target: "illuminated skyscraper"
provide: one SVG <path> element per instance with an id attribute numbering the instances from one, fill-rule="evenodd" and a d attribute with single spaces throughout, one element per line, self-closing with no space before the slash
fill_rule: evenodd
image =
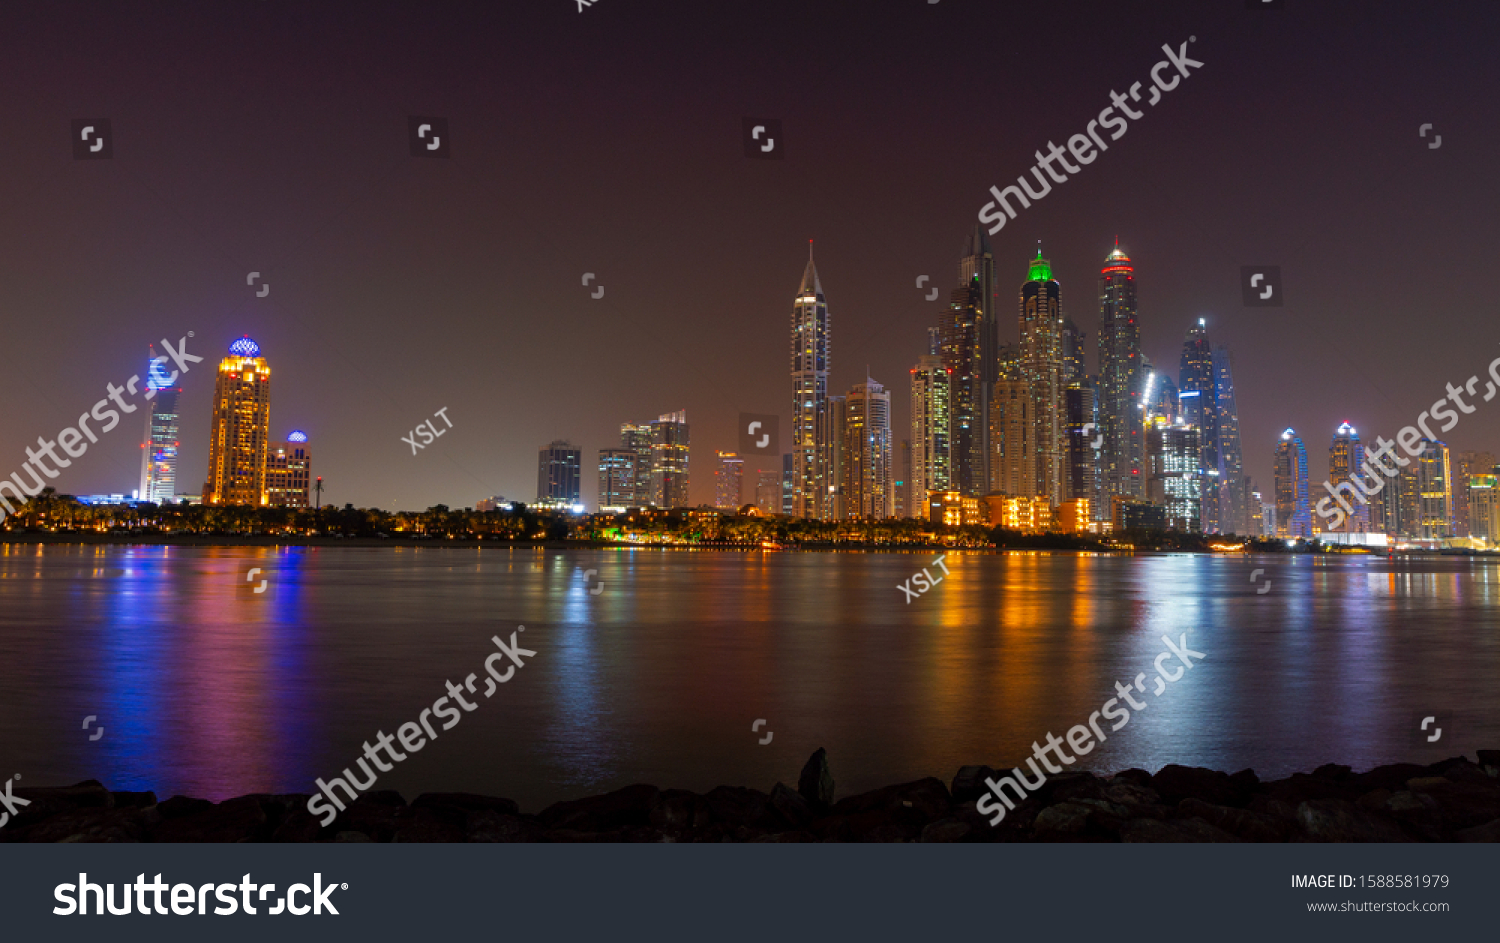
<path id="1" fill-rule="evenodd" d="M 139 500 L 160 504 L 172 501 L 175 494 L 179 441 L 178 421 L 178 402 L 181 387 L 172 383 L 173 375 L 155 355 L 153 344 L 148 365 L 147 391 L 155 391 L 146 418 L 146 438 L 143 444 L 143 458 Z"/>
<path id="2" fill-rule="evenodd" d="M 793 390 L 792 431 L 793 478 L 793 516 L 823 519 L 830 517 L 830 475 L 829 470 L 831 442 L 827 409 L 828 383 L 831 349 L 831 327 L 828 309 L 813 261 L 810 243 L 809 257 L 793 306 L 791 324 L 791 369 Z"/>
<path id="3" fill-rule="evenodd" d="M 1214 346 L 1212 354 L 1215 394 L 1217 409 L 1220 504 L 1220 524 L 1223 531 L 1241 534 L 1253 532 L 1249 519 L 1248 481 L 1245 477 L 1231 355 L 1224 346 Z"/>
<path id="4" fill-rule="evenodd" d="M 268 505 L 281 507 L 306 508 L 311 507 L 311 457 L 307 433 L 300 431 L 292 431 L 284 444 L 269 452 L 266 473 Z"/>
<path id="5" fill-rule="evenodd" d="M 1497 477 L 1492 474 L 1470 474 L 1468 478 L 1467 492 L 1470 517 L 1470 536 L 1485 540 L 1493 549 L 1500 540 L 1500 493 L 1497 489 Z"/>
<path id="6" fill-rule="evenodd" d="M 1158 416 L 1147 425 L 1148 500 L 1165 508 L 1166 525 L 1169 529 L 1187 532 L 1203 532 L 1201 503 L 1203 498 L 1200 429 L 1179 419 L 1174 423 Z"/>
<path id="7" fill-rule="evenodd" d="M 896 448 L 896 477 L 893 493 L 894 517 L 902 519 L 914 516 L 911 503 L 911 490 L 910 485 L 912 465 L 912 451 L 910 439 L 902 439 Z"/>
<path id="8" fill-rule="evenodd" d="M 1368 500 L 1363 491 L 1351 480 L 1356 474 L 1368 483 L 1369 479 L 1360 471 L 1360 465 L 1365 459 L 1360 438 L 1354 427 L 1345 422 L 1338 427 L 1331 441 L 1329 452 L 1330 473 L 1324 488 L 1331 484 L 1334 500 L 1345 513 L 1345 520 L 1337 527 L 1331 527 L 1332 519 L 1328 519 L 1328 529 L 1342 532 L 1361 533 L 1370 531 L 1370 520 Z"/>
<path id="9" fill-rule="evenodd" d="M 880 384 L 867 378 L 866 382 L 855 385 L 847 395 L 844 458 L 844 479 L 845 515 L 850 518 L 888 519 L 894 515 L 890 408 L 890 393 Z"/>
<path id="10" fill-rule="evenodd" d="M 1217 392 L 1212 348 L 1206 332 L 1206 319 L 1200 318 L 1189 330 L 1183 344 L 1178 381 L 1179 397 L 1186 423 L 1198 429 L 1200 442 L 1201 530 L 1205 533 L 1221 533 L 1224 529 L 1221 520 L 1220 484 L 1224 476 L 1220 467 Z"/>
<path id="11" fill-rule="evenodd" d="M 1452 452 L 1452 477 L 1455 531 L 1456 536 L 1475 535 L 1469 508 L 1469 479 L 1474 475 L 1491 475 L 1497 460 L 1492 453 L 1468 450 Z"/>
<path id="12" fill-rule="evenodd" d="M 736 511 L 742 506 L 743 480 L 743 470 L 744 460 L 734 452 L 717 451 L 718 467 L 715 472 L 716 480 L 716 507 L 722 510 Z"/>
<path id="13" fill-rule="evenodd" d="M 1064 474 L 1062 499 L 1069 502 L 1087 498 L 1091 507 L 1098 508 L 1100 499 L 1097 475 L 1100 452 L 1094 448 L 1099 426 L 1094 389 L 1085 376 L 1082 381 L 1069 383 L 1062 392 L 1064 413 Z"/>
<path id="14" fill-rule="evenodd" d="M 230 344 L 229 356 L 222 360 L 218 368 L 212 414 L 208 477 L 203 490 L 203 504 L 208 505 L 240 505 L 263 506 L 267 504 L 266 476 L 268 449 L 270 369 L 257 344 L 247 336 Z"/>
<path id="15" fill-rule="evenodd" d="M 997 374 L 998 334 L 995 312 L 995 260 L 985 233 L 978 224 L 967 239 L 959 268 L 959 283 L 939 324 L 940 354 L 951 375 L 951 451 L 953 488 L 968 496 L 982 494 L 987 483 L 986 452 L 987 427 L 985 413 L 989 392 Z"/>
<path id="16" fill-rule="evenodd" d="M 1424 447 L 1420 454 L 1412 458 L 1411 468 L 1415 468 L 1418 499 L 1418 510 L 1417 526 L 1409 536 L 1433 540 L 1454 536 L 1454 524 L 1450 448 L 1445 443 L 1424 438 L 1418 443 Z"/>
<path id="17" fill-rule="evenodd" d="M 918 518 L 927 515 L 927 492 L 932 491 L 950 491 L 952 481 L 950 423 L 951 374 L 939 356 L 923 355 L 911 372 L 912 469 L 910 479 L 910 513 Z"/>
<path id="18" fill-rule="evenodd" d="M 1135 286 L 1131 261 L 1116 244 L 1101 273 L 1100 303 L 1098 407 L 1104 439 L 1101 469 L 1101 488 L 1105 495 L 1143 496 L 1145 492 L 1143 472 L 1143 413 L 1140 397 L 1144 384 Z"/>
<path id="19" fill-rule="evenodd" d="M 636 475 L 638 452 L 632 448 L 599 449 L 598 476 L 598 507 L 600 511 L 621 512 L 631 507 L 641 507 L 637 502 Z"/>
<path id="20" fill-rule="evenodd" d="M 778 515 L 782 513 L 782 476 L 780 471 L 774 470 L 763 470 L 758 472 L 758 476 L 756 492 L 756 504 L 765 515 Z"/>
<path id="21" fill-rule="evenodd" d="M 826 401 L 826 424 L 828 439 L 825 470 L 827 486 L 824 508 L 825 519 L 840 520 L 846 518 L 848 509 L 845 502 L 846 486 L 846 443 L 848 412 L 846 395 L 829 395 Z"/>
<path id="22" fill-rule="evenodd" d="M 689 489 L 689 458 L 690 436 L 685 410 L 659 416 L 652 424 L 652 460 L 651 479 L 654 504 L 666 508 L 684 508 L 690 506 Z"/>
<path id="23" fill-rule="evenodd" d="M 626 506 L 646 508 L 655 504 L 652 480 L 653 450 L 653 432 L 650 424 L 624 423 L 621 427 L 621 447 L 635 455 L 632 479 L 635 496 L 626 502 Z"/>
<path id="24" fill-rule="evenodd" d="M 1063 498 L 1063 459 L 1062 357 L 1061 335 L 1062 327 L 1060 284 L 1053 276 L 1049 262 L 1042 257 L 1040 249 L 1028 268 L 1028 279 L 1020 289 L 1020 374 L 1029 387 L 1032 403 L 1031 417 L 1035 483 L 1034 495 L 1047 497 L 1055 507 Z"/>
<path id="25" fill-rule="evenodd" d="M 1307 456 L 1304 444 L 1291 428 L 1282 433 L 1275 455 L 1276 523 L 1278 536 L 1308 538 L 1312 537 L 1309 501 Z"/>
<path id="26" fill-rule="evenodd" d="M 994 383 L 988 412 L 990 425 L 990 492 L 1019 497 L 1036 497 L 1035 457 L 1031 438 L 1036 427 L 1031 415 L 1034 405 L 1028 384 L 1023 380 L 1002 377 Z"/>
<path id="27" fill-rule="evenodd" d="M 565 440 L 555 440 L 539 450 L 537 502 L 542 505 L 557 507 L 572 507 L 581 503 L 581 450 Z"/>

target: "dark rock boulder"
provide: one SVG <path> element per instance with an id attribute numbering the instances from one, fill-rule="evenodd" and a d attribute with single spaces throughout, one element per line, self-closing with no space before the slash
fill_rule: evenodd
<path id="1" fill-rule="evenodd" d="M 1236 807 L 1243 807 L 1249 802 L 1254 787 L 1243 778 L 1238 781 L 1233 780 L 1227 773 L 1203 768 L 1168 765 L 1152 777 L 1150 785 L 1160 796 L 1164 803 L 1174 805 L 1187 798 L 1195 798 L 1213 804 Z"/>
<path id="2" fill-rule="evenodd" d="M 1199 819 L 1174 819 L 1166 822 L 1154 819 L 1135 819 L 1124 824 L 1120 830 L 1120 841 L 1127 843 L 1232 843 L 1240 841 L 1236 837 Z"/>
<path id="3" fill-rule="evenodd" d="M 243 841 L 264 841 L 268 836 L 269 819 L 259 799 L 254 796 L 244 796 L 227 800 L 209 808 L 168 818 L 163 810 L 173 799 L 159 805 L 157 809 L 162 815 L 162 820 L 151 831 L 150 839 L 155 842 L 198 842 L 231 843 Z M 178 807 L 186 808 L 186 802 Z"/>
<path id="4" fill-rule="evenodd" d="M 1351 802 L 1340 799 L 1315 799 L 1302 802 L 1297 808 L 1297 821 L 1307 841 L 1319 842 L 1408 842 L 1412 840 L 1394 821 L 1361 809 Z"/>
<path id="5" fill-rule="evenodd" d="M 988 791 L 986 780 L 990 778 L 996 778 L 998 774 L 993 768 L 983 765 L 963 766 L 953 778 L 950 790 L 953 802 L 958 803 L 976 801 L 984 793 Z"/>
<path id="6" fill-rule="evenodd" d="M 537 817 L 538 821 L 550 830 L 563 829 L 578 831 L 601 832 L 620 828 L 650 826 L 649 817 L 660 796 L 660 790 L 649 784 L 636 784 L 603 795 L 556 803 L 541 812 Z"/>
<path id="7" fill-rule="evenodd" d="M 834 800 L 835 783 L 829 765 L 826 750 L 821 747 L 812 754 L 799 775 L 797 791 L 816 810 L 821 811 L 830 807 Z"/>
<path id="8" fill-rule="evenodd" d="M 1250 810 L 1213 804 L 1194 798 L 1186 798 L 1179 803 L 1177 811 L 1182 818 L 1201 820 L 1244 841 L 1255 842 L 1286 842 L 1293 832 L 1292 823 L 1284 818 Z"/>
<path id="9" fill-rule="evenodd" d="M 536 823 L 525 817 L 506 814 L 490 809 L 483 809 L 469 814 L 465 823 L 466 840 L 470 842 L 499 843 L 543 842 L 545 833 Z"/>
<path id="10" fill-rule="evenodd" d="M 791 789 L 782 783 L 777 782 L 770 793 L 769 804 L 791 828 L 800 830 L 806 827 L 816 816 L 811 802 L 802 794 Z"/>

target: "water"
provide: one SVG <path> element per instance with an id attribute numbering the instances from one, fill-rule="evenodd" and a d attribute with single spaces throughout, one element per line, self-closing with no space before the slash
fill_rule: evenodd
<path id="1" fill-rule="evenodd" d="M 465 791 L 515 798 L 525 810 L 638 782 L 703 791 L 716 786 L 790 784 L 813 749 L 827 747 L 840 796 L 933 774 L 947 781 L 963 763 L 1014 764 L 1050 731 L 1062 737 L 1140 673 L 1146 674 L 1143 709 L 1078 764 L 1096 771 L 1184 763 L 1277 776 L 1335 761 L 1360 768 L 1500 747 L 1499 566 L 1462 557 L 1394 564 L 1377 557 L 1146 555 L 947 554 L 949 577 L 909 604 L 897 587 L 937 554 L 411 548 L 232 548 L 40 546 L 0 545 L 0 778 L 19 772 L 28 786 L 99 779 L 111 787 L 220 799 L 252 792 L 308 792 L 355 761 L 380 730 L 393 734 L 473 671 L 478 708 L 381 777 L 376 786 L 402 792 Z M 519 641 L 539 654 L 485 700 L 483 660 L 520 625 Z M 1184 634 L 1205 659 L 1154 696 L 1153 659 Z M 1442 715 L 1443 736 L 1430 746 L 1415 730 L 1424 714 Z"/>

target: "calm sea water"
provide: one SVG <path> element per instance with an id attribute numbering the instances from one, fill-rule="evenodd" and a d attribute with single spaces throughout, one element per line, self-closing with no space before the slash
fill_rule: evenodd
<path id="1" fill-rule="evenodd" d="M 304 792 L 353 763 L 381 729 L 391 734 L 472 672 L 479 674 L 478 709 L 378 780 L 410 798 L 424 791 L 467 791 L 515 798 L 525 810 L 638 782 L 703 791 L 722 783 L 768 789 L 778 779 L 792 784 L 809 753 L 826 746 L 840 795 L 933 774 L 947 781 L 963 763 L 1014 764 L 1050 731 L 1060 736 L 1116 695 L 1114 684 L 1147 674 L 1145 707 L 1082 761 L 1096 771 L 1179 763 L 1277 776 L 1335 761 L 1365 767 L 1500 746 L 1500 565 L 1458 558 L 1406 563 L 1360 557 L 1152 555 L 1132 557 L 948 553 L 949 577 L 909 604 L 897 587 L 936 554 L 486 550 L 429 548 L 136 548 L 0 545 L 0 775 L 43 786 L 97 777 L 111 787 L 221 799 L 251 792 Z M 490 638 L 525 625 L 521 643 L 539 653 L 488 701 L 482 695 Z M 1182 636 L 1207 658 L 1158 696 L 1149 693 L 1162 635 Z M 1416 729 L 1425 714 L 1441 715 L 1442 739 L 1430 745 Z"/>

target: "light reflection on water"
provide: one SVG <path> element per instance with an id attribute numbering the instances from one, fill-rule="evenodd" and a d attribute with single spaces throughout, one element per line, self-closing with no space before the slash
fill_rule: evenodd
<path id="1" fill-rule="evenodd" d="M 840 795 L 932 774 L 947 780 L 964 762 L 1015 763 L 1050 731 L 1061 737 L 1151 664 L 1169 634 L 1209 656 L 1082 761 L 1101 770 L 1183 763 L 1280 775 L 1334 761 L 1362 767 L 1498 747 L 1497 564 L 1460 558 L 1404 563 L 1369 557 L 984 554 L 948 553 L 950 576 L 908 605 L 898 586 L 937 555 L 413 548 L 217 548 L 0 545 L 0 777 L 19 772 L 36 785 L 99 778 L 111 787 L 220 798 L 252 792 L 303 792 L 352 763 L 380 729 L 390 734 L 483 664 L 494 636 L 527 626 L 522 642 L 539 654 L 489 701 L 381 778 L 377 789 L 475 792 L 513 797 L 528 809 L 637 782 L 693 789 L 792 782 L 812 749 L 828 747 Z M 1411 730 L 1423 712 L 1456 714 L 1441 744 L 1425 745 Z M 92 743 L 80 724 L 91 713 L 107 733 Z M 259 597 L 244 578 L 252 566 L 269 582 Z M 1249 574 L 1256 567 L 1273 586 L 1260 596 Z"/>

